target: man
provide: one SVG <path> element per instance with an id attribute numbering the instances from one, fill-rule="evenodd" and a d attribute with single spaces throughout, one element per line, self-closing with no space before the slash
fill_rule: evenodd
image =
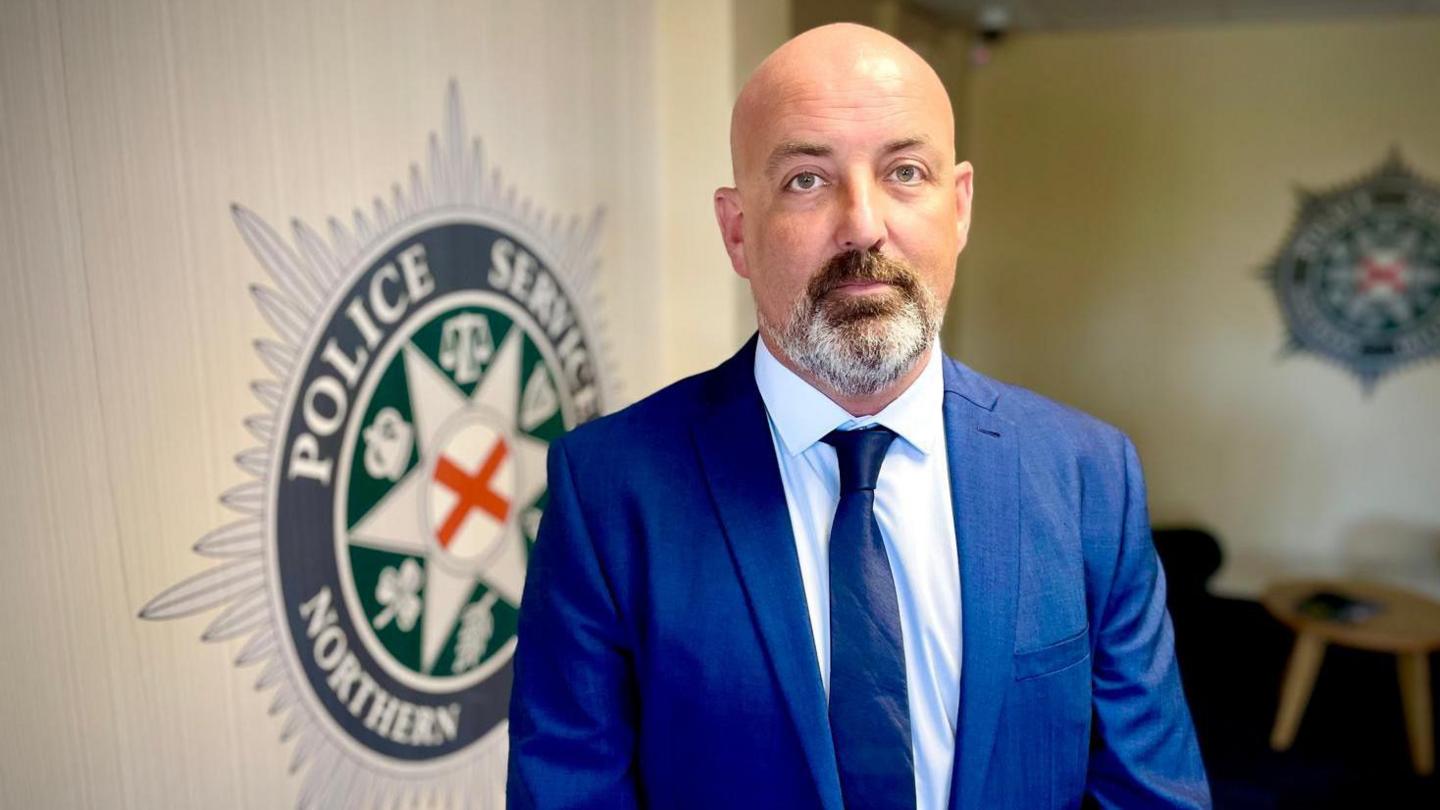
<path id="1" fill-rule="evenodd" d="M 1078 806 L 1085 795 L 1112 807 L 1208 807 L 1207 786 L 1176 669 L 1161 575 L 1150 540 L 1142 479 L 1133 447 L 1117 430 L 1025 391 L 994 382 L 941 355 L 936 336 L 970 220 L 973 169 L 953 157 L 953 115 L 941 81 L 917 54 L 880 32 L 850 24 L 814 29 L 782 46 L 757 69 L 735 103 L 731 135 L 735 186 L 715 193 L 716 217 L 734 269 L 752 285 L 760 334 L 728 362 L 570 434 L 550 447 L 548 503 L 524 592 L 512 704 L 509 797 L 512 807 L 1042 808 Z"/>

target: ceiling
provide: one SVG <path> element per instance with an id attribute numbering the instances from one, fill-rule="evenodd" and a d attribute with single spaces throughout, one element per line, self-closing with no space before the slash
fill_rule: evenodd
<path id="1" fill-rule="evenodd" d="M 993 7 L 1007 9 L 1010 20 L 1008 28 L 1016 30 L 1047 30 L 1090 29 L 1135 26 L 1218 23 L 1233 21 L 1265 21 L 1315 19 L 1423 13 L 1440 13 L 1440 0 L 910 0 L 918 5 L 952 19 L 974 24 L 982 9 Z"/>

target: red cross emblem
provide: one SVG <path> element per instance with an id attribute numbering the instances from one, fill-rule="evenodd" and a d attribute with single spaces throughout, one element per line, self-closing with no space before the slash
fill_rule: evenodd
<path id="1" fill-rule="evenodd" d="M 503 523 L 509 514 L 510 502 L 492 489 L 492 481 L 496 472 L 507 456 L 509 450 L 503 439 L 496 441 L 478 472 L 472 476 L 467 473 L 447 456 L 441 456 L 435 468 L 434 480 L 454 492 L 457 499 L 443 524 L 437 531 L 437 537 L 442 548 L 447 548 L 462 523 L 471 510 L 478 509 Z"/>
<path id="2" fill-rule="evenodd" d="M 1387 287 L 1398 293 L 1404 293 L 1405 284 L 1403 273 L 1405 266 L 1402 260 L 1383 262 L 1370 257 L 1366 257 L 1361 260 L 1361 275 L 1358 286 L 1360 293 L 1366 293 L 1377 287 Z"/>

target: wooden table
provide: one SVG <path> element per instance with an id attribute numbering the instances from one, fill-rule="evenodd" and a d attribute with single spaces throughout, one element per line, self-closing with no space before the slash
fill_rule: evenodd
<path id="1" fill-rule="evenodd" d="M 1287 750 L 1293 742 L 1327 646 L 1333 644 L 1397 655 L 1398 671 L 1413 767 L 1418 774 L 1429 775 L 1434 771 L 1434 737 L 1428 654 L 1440 647 L 1440 604 L 1411 592 L 1377 584 L 1342 580 L 1287 581 L 1270 587 L 1261 598 L 1268 611 L 1298 634 L 1284 676 L 1280 704 L 1270 742 L 1275 751 Z M 1380 603 L 1384 608 L 1374 616 L 1353 623 L 1325 620 L 1301 613 L 1297 606 L 1307 597 L 1321 590 L 1341 594 L 1354 599 Z"/>

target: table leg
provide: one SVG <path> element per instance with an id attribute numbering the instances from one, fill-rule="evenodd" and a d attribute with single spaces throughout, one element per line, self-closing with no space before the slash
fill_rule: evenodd
<path id="1" fill-rule="evenodd" d="M 1297 636 L 1289 661 L 1283 683 L 1279 708 L 1269 743 L 1275 751 L 1285 751 L 1293 743 L 1300 721 L 1309 698 L 1327 645 L 1322 638 L 1314 634 L 1301 632 Z"/>
<path id="2" fill-rule="evenodd" d="M 1402 698 L 1405 714 L 1412 761 L 1416 774 L 1427 776 L 1434 772 L 1434 738 L 1428 655 L 1424 652 L 1400 654 L 1397 658 Z"/>

